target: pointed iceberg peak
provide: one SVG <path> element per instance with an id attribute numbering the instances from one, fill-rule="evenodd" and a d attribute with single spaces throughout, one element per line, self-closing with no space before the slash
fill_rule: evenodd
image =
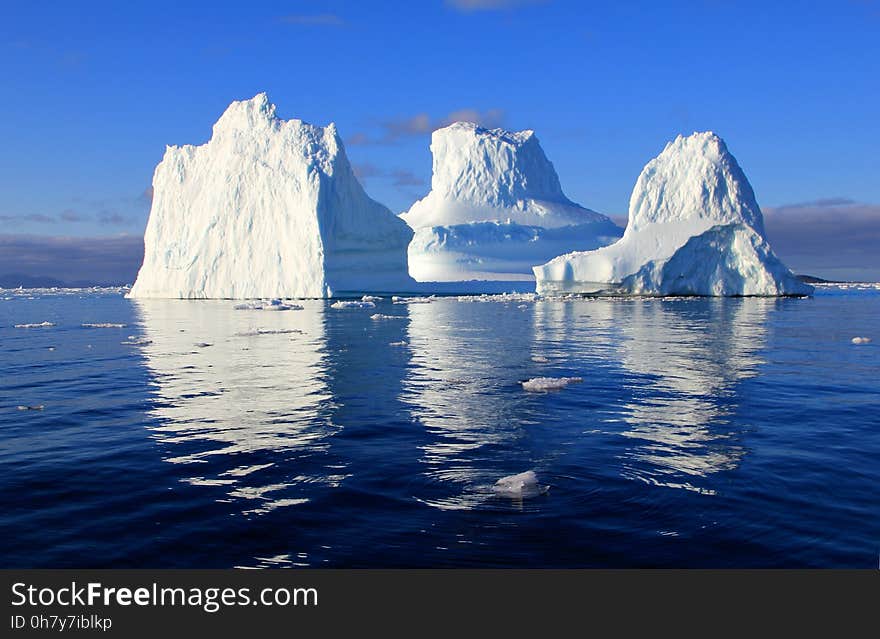
<path id="1" fill-rule="evenodd" d="M 276 106 L 271 103 L 266 92 L 262 92 L 250 99 L 234 101 L 230 104 L 215 124 L 213 130 L 215 135 L 226 131 L 245 130 L 250 130 L 269 127 L 276 123 Z"/>
<path id="2" fill-rule="evenodd" d="M 645 166 L 638 179 L 630 199 L 629 222 L 623 237 L 616 243 L 596 250 L 576 252 L 560 256 L 534 269 L 539 293 L 567 292 L 664 295 L 809 295 L 813 290 L 797 279 L 772 251 L 764 234 L 763 217 L 747 178 L 721 138 L 710 131 L 678 137 Z"/>
<path id="3" fill-rule="evenodd" d="M 694 133 L 689 136 L 678 136 L 664 148 L 662 152 L 645 166 L 638 179 L 630 200 L 628 233 L 635 232 L 652 224 L 673 222 L 692 223 L 702 226 L 706 224 L 745 223 L 763 237 L 764 233 L 763 218 L 751 186 L 742 170 L 722 139 L 711 131 Z"/>

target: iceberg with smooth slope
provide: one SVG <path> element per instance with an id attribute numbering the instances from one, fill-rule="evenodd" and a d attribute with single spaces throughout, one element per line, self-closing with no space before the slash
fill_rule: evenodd
<path id="1" fill-rule="evenodd" d="M 432 139 L 433 171 L 431 192 L 400 216 L 416 231 L 408 250 L 410 274 L 418 281 L 427 282 L 479 280 L 532 281 L 532 266 L 569 250 L 595 248 L 609 243 L 620 237 L 622 231 L 607 217 L 576 204 L 565 196 L 552 163 L 546 157 L 533 131 L 510 132 L 500 129 L 486 129 L 471 123 L 459 122 L 433 132 Z"/>
<path id="2" fill-rule="evenodd" d="M 626 294 L 731 296 L 736 295 L 809 295 L 813 289 L 798 280 L 773 252 L 766 239 L 762 214 L 748 180 L 721 138 L 710 131 L 677 138 L 643 168 L 631 197 L 628 226 L 619 242 L 596 250 L 568 253 L 534 268 L 538 293 L 549 294 L 565 292 Z"/>
<path id="3" fill-rule="evenodd" d="M 212 138 L 204 145 L 169 146 L 153 177 L 153 203 L 146 231 L 144 262 L 129 296 L 144 298 L 318 298 L 358 291 L 389 291 L 412 290 L 412 281 L 407 274 L 406 251 L 413 232 L 386 207 L 369 198 L 354 175 L 335 125 L 314 126 L 295 119 L 280 120 L 264 92 L 250 100 L 233 102 L 213 127 Z"/>

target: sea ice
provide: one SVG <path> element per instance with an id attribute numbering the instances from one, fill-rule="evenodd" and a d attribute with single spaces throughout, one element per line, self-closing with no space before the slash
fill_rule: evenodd
<path id="1" fill-rule="evenodd" d="M 540 485 L 534 471 L 530 470 L 525 472 L 501 478 L 493 485 L 493 491 L 497 494 L 501 496 L 513 498 L 525 498 L 537 496 L 546 493 L 550 487 Z"/>
<path id="2" fill-rule="evenodd" d="M 853 337 L 851 341 L 852 343 L 858 345 L 871 343 L 872 339 L 868 337 Z"/>
<path id="3" fill-rule="evenodd" d="M 375 303 L 371 301 L 340 300 L 331 304 L 330 308 L 336 309 L 375 308 Z"/>
<path id="4" fill-rule="evenodd" d="M 21 328 L 25 329 L 36 328 L 47 328 L 56 326 L 55 323 L 46 321 L 39 323 L 35 323 L 15 324 L 13 328 Z"/>
<path id="5" fill-rule="evenodd" d="M 571 384 L 580 383 L 584 380 L 580 377 L 561 377 L 557 378 L 545 377 L 538 377 L 521 382 L 523 389 L 529 392 L 545 392 L 559 390 Z"/>
<path id="6" fill-rule="evenodd" d="M 121 323 L 82 323 L 82 328 L 125 328 L 127 324 Z"/>

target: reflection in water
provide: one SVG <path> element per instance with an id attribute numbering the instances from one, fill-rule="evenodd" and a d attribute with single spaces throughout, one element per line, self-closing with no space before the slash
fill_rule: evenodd
<path id="1" fill-rule="evenodd" d="M 428 438 L 420 447 L 424 474 L 435 489 L 430 496 L 417 498 L 432 506 L 443 509 L 467 509 L 483 503 L 493 495 L 492 484 L 505 473 L 503 467 L 493 461 L 495 447 L 515 441 L 532 421 L 519 410 L 522 403 L 516 372 L 530 356 L 524 346 L 531 341 L 526 313 L 532 311 L 515 303 L 471 303 L 452 300 L 441 300 L 430 304 L 409 305 L 408 341 L 411 352 L 410 370 L 403 384 L 402 400 L 410 407 L 411 414 L 426 430 Z M 511 388 L 518 394 L 511 396 Z"/>
<path id="2" fill-rule="evenodd" d="M 335 485 L 344 478 L 344 468 L 328 459 L 329 439 L 336 431 L 329 415 L 330 405 L 325 362 L 324 303 L 307 301 L 303 310 L 279 312 L 233 310 L 231 301 L 135 300 L 146 340 L 141 349 L 154 380 L 156 401 L 151 412 L 158 423 L 153 429 L 168 462 L 185 467 L 192 475 L 183 481 L 194 485 L 221 486 L 229 502 L 240 502 L 244 515 L 256 515 L 306 502 L 316 484 Z"/>
<path id="3" fill-rule="evenodd" d="M 762 361 L 756 353 L 764 346 L 766 314 L 774 301 L 762 299 L 661 300 L 645 299 L 617 307 L 622 340 L 619 347 L 621 363 L 630 372 L 640 376 L 631 387 L 632 399 L 624 408 L 623 420 L 631 427 L 622 434 L 634 442 L 624 455 L 623 475 L 653 484 L 709 492 L 693 483 L 697 478 L 735 468 L 745 451 L 738 442 L 739 432 L 728 429 L 731 413 L 737 409 L 736 392 L 739 381 L 756 375 Z"/>

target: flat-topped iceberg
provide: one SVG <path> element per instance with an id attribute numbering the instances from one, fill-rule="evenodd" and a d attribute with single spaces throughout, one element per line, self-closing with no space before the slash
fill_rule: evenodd
<path id="1" fill-rule="evenodd" d="M 212 139 L 200 146 L 169 146 L 153 177 L 153 205 L 145 235 L 145 257 L 130 297 L 205 298 L 295 298 L 326 297 L 356 291 L 411 291 L 413 281 L 407 276 L 406 251 L 413 232 L 384 206 L 369 198 L 355 177 L 334 124 L 320 128 L 295 119 L 280 120 L 265 93 L 248 100 L 233 102 L 213 127 Z"/>
<path id="2" fill-rule="evenodd" d="M 803 295 L 812 293 L 812 288 L 800 282 L 772 251 L 765 236 L 762 214 L 748 180 L 721 138 L 710 131 L 677 138 L 645 166 L 637 182 L 630 201 L 628 225 L 622 238 L 614 244 L 596 250 L 576 252 L 560 256 L 534 269 L 538 291 L 544 295 L 563 292 L 661 295 L 702 295 L 721 296 L 744 295 Z"/>
<path id="3" fill-rule="evenodd" d="M 531 266 L 566 251 L 603 246 L 620 237 L 622 231 L 605 216 L 578 205 L 565 196 L 554 168 L 544 153 L 533 131 L 512 132 L 499 129 L 486 129 L 471 123 L 459 122 L 433 132 L 432 139 L 433 171 L 431 192 L 400 216 L 416 231 L 408 250 L 410 274 L 419 282 L 475 280 L 528 281 L 533 279 Z"/>

